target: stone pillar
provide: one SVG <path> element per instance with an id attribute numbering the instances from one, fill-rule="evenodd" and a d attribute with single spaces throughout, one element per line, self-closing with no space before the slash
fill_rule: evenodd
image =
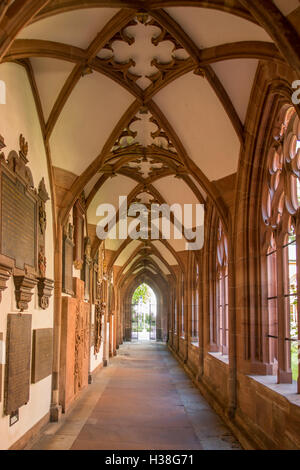
<path id="1" fill-rule="evenodd" d="M 59 421 L 62 413 L 62 408 L 59 402 L 59 382 L 60 360 L 61 327 L 61 313 L 62 291 L 62 226 L 58 224 L 57 231 L 57 238 L 55 246 L 54 261 L 55 276 L 54 285 L 54 318 L 53 341 L 53 363 L 52 386 L 52 391 L 50 411 L 50 419 L 53 423 Z"/>

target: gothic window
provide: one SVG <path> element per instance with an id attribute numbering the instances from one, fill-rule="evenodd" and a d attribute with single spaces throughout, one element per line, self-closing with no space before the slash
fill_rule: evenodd
<path id="1" fill-rule="evenodd" d="M 199 334 L 198 314 L 199 310 L 199 265 L 196 263 L 193 264 L 192 279 L 192 287 L 191 291 L 192 297 L 192 306 L 191 304 L 192 309 L 191 314 L 192 312 L 191 318 L 191 336 L 192 342 L 198 342 Z"/>
<path id="2" fill-rule="evenodd" d="M 177 311 L 177 301 L 176 292 L 174 291 L 173 299 L 174 309 L 174 333 L 177 334 L 178 332 L 178 327 L 177 322 L 178 324 Z"/>
<path id="3" fill-rule="evenodd" d="M 278 383 L 292 383 L 293 380 L 297 380 L 299 375 L 299 338 L 298 327 L 299 323 L 298 304 L 299 294 L 297 278 L 297 272 L 300 260 L 299 241 L 297 243 L 297 235 L 299 231 L 299 212 L 300 143 L 298 139 L 300 132 L 300 122 L 293 107 L 284 107 L 273 130 L 273 140 L 269 151 L 267 163 L 267 171 L 264 186 L 262 211 L 264 224 L 264 248 L 267 259 L 267 302 L 268 308 L 267 323 L 267 334 L 268 356 L 269 362 L 273 364 L 278 377 Z"/>
<path id="4" fill-rule="evenodd" d="M 181 336 L 183 337 L 185 334 L 185 329 L 184 320 L 185 322 L 184 315 L 184 301 L 185 297 L 184 288 L 184 279 L 182 275 L 181 286 L 181 323 Z"/>
<path id="5" fill-rule="evenodd" d="M 225 235 L 221 221 L 219 221 L 217 240 L 217 253 L 216 286 L 216 317 L 217 335 L 216 334 L 218 350 L 223 354 L 227 356 L 228 352 L 229 337 L 228 310 L 228 248 L 227 239 Z"/>

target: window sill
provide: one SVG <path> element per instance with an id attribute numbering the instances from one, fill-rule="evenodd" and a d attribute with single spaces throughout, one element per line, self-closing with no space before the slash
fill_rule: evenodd
<path id="1" fill-rule="evenodd" d="M 193 347 L 198 348 L 199 348 L 199 342 L 197 341 L 191 341 L 190 343 Z"/>
<path id="2" fill-rule="evenodd" d="M 295 380 L 292 384 L 277 384 L 277 376 L 257 376 L 249 375 L 248 377 L 285 398 L 291 403 L 295 405 L 300 407 L 300 394 L 297 393 L 297 384 Z"/>
<path id="3" fill-rule="evenodd" d="M 208 354 L 217 359 L 221 362 L 226 364 L 229 365 L 229 356 L 227 355 L 223 355 L 219 352 L 209 352 Z"/>

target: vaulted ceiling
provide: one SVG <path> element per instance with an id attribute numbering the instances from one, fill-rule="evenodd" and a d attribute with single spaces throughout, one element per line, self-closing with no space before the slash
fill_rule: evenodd
<path id="1" fill-rule="evenodd" d="M 44 2 L 28 2 L 42 5 L 24 28 L 19 28 L 18 35 L 6 51 L 3 61 L 18 63 L 26 67 L 35 96 L 49 159 L 54 167 L 70 172 L 75 176 L 77 190 L 84 189 L 88 207 L 88 224 L 97 225 L 96 209 L 101 202 L 117 205 L 119 196 L 127 194 L 129 201 L 179 203 L 203 203 L 207 196 L 216 197 L 214 181 L 236 173 L 241 146 L 244 140 L 244 127 L 251 93 L 260 59 L 285 62 L 270 34 L 259 25 L 244 1 L 143 1 L 53 0 Z M 177 253 L 185 249 L 185 243 L 177 240 L 141 242 L 140 241 L 107 241 L 107 247 L 115 252 L 114 265 L 121 267 L 124 275 L 130 271 L 138 273 L 144 268 L 167 276 L 179 262 Z M 276 0 L 275 4 L 285 16 L 291 14 L 299 5 L 298 0 Z M 20 1 L 7 3 L 0 15 L 16 11 Z"/>

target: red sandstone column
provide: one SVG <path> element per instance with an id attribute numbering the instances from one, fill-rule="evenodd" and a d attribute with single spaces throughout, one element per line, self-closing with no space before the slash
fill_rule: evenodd
<path id="1" fill-rule="evenodd" d="M 285 291 L 286 280 L 289 274 L 285 271 L 288 265 L 287 254 L 287 250 L 282 249 L 283 240 L 279 240 L 277 246 L 278 246 L 277 253 L 277 271 L 278 275 L 277 280 L 277 290 L 278 298 L 277 300 L 278 304 L 277 308 L 278 312 L 278 383 L 292 383 L 292 375 L 290 367 L 290 344 L 285 339 L 289 337 L 289 331 L 287 331 L 287 319 L 289 319 L 289 297 L 287 300 L 284 295 Z"/>
<path id="2" fill-rule="evenodd" d="M 53 341 L 53 361 L 52 384 L 52 393 L 50 411 L 50 419 L 53 423 L 59 421 L 62 412 L 62 408 L 59 403 L 59 382 L 60 360 L 61 329 L 61 311 L 62 307 L 61 303 L 62 299 L 62 228 L 60 224 L 57 225 L 57 238 L 55 247 L 54 262 L 55 277 L 54 284 L 54 318 Z"/>
<path id="3" fill-rule="evenodd" d="M 297 313 L 298 335 L 298 379 L 297 390 L 299 394 L 300 392 L 300 271 L 299 267 L 300 261 L 300 220 L 298 216 L 297 220 L 296 229 L 296 249 L 297 271 Z"/>

